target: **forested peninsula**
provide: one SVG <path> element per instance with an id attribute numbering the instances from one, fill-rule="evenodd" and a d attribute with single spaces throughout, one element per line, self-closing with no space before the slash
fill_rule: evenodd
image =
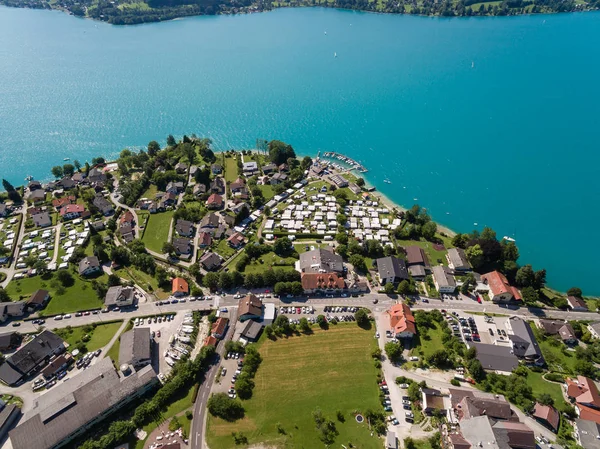
<path id="1" fill-rule="evenodd" d="M 399 0 L 395 1 L 381 0 L 292 0 L 288 1 L 252 0 L 136 0 L 129 1 L 115 0 L 65 0 L 61 1 L 49 0 L 0 0 L 0 4 L 11 7 L 61 10 L 73 15 L 103 21 L 117 25 L 126 25 L 169 20 L 187 16 L 249 13 L 266 11 L 281 7 L 309 7 L 316 6 L 384 13 L 448 17 L 459 16 L 499 16 L 542 13 L 552 13 L 597 10 L 600 6 L 600 0 L 511 0 L 482 2 L 478 0 Z"/>

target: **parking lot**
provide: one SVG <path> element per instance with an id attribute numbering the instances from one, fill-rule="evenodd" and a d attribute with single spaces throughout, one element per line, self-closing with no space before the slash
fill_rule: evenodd
<path id="1" fill-rule="evenodd" d="M 506 323 L 507 317 L 494 317 L 483 315 L 475 315 L 466 313 L 460 314 L 456 312 L 448 312 L 446 318 L 451 329 L 454 335 L 463 340 L 468 346 L 471 341 L 487 344 L 506 345 L 511 345 L 510 340 L 506 331 Z"/>
<path id="2" fill-rule="evenodd" d="M 191 311 L 181 311 L 176 313 L 167 313 L 163 315 L 155 315 L 134 320 L 134 327 L 148 327 L 154 336 L 153 358 L 152 365 L 157 372 L 166 375 L 171 371 L 171 365 L 187 351 L 191 353 L 193 348 L 186 343 L 185 333 L 179 336 L 183 326 L 193 326 L 193 318 L 191 318 Z M 172 342 L 173 346 L 169 343 Z"/>

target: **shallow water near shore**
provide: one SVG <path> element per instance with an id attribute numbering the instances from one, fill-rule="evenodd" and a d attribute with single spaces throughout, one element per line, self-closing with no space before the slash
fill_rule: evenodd
<path id="1" fill-rule="evenodd" d="M 562 291 L 576 284 L 588 294 L 600 294 L 594 279 L 595 252 L 585 237 L 600 219 L 596 173 L 600 160 L 597 137 L 600 121 L 600 57 L 600 13 L 460 19 L 444 19 L 362 13 L 325 9 L 292 9 L 242 16 L 201 17 L 130 27 L 116 27 L 55 12 L 0 8 L 0 175 L 19 185 L 27 174 L 47 179 L 51 165 L 63 164 L 66 157 L 83 161 L 97 155 L 113 156 L 126 147 L 140 147 L 155 139 L 163 142 L 168 134 L 194 133 L 211 137 L 218 149 L 253 147 L 257 138 L 286 140 L 302 155 L 334 150 L 361 161 L 369 170 L 368 179 L 389 198 L 407 207 L 416 201 L 429 209 L 434 219 L 458 232 L 489 226 L 516 239 L 522 254 L 519 262 L 547 268 L 549 285 Z"/>

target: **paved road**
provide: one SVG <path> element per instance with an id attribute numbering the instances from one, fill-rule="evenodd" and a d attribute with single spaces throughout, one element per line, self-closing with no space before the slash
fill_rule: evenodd
<path id="1" fill-rule="evenodd" d="M 17 239 L 14 248 L 13 257 L 10 266 L 2 270 L 6 275 L 6 279 L 2 283 L 1 285 L 4 289 L 12 279 L 16 272 L 16 267 L 18 256 L 20 249 L 22 240 L 25 233 L 25 224 L 27 217 L 27 207 L 25 203 L 21 207 L 20 212 L 22 216 L 20 224 L 17 235 Z"/>
<path id="2" fill-rule="evenodd" d="M 191 449 L 202 449 L 206 447 L 205 436 L 207 413 L 207 403 L 214 380 L 219 368 L 220 363 L 215 363 L 206 374 L 205 379 L 199 389 L 194 408 L 193 419 L 191 424 L 190 439 L 190 445 Z M 225 343 L 232 338 L 234 331 L 235 325 L 232 324 L 224 340 L 219 343 L 217 347 L 218 360 L 220 360 L 225 350 Z M 230 311 L 230 323 L 234 323 L 237 321 L 237 309 L 235 308 Z"/>

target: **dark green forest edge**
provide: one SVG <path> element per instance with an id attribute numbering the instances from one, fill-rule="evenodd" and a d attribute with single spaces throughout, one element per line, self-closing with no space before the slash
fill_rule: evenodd
<path id="1" fill-rule="evenodd" d="M 281 7 L 317 6 L 385 13 L 449 17 L 456 16 L 498 16 L 543 13 L 570 12 L 596 10 L 600 8 L 600 0 L 511 0 L 482 2 L 478 0 L 310 0 L 286 0 L 282 1 L 262 0 L 151 0 L 114 1 L 98 0 L 0 0 L 0 4 L 13 7 L 61 10 L 77 16 L 95 19 L 118 25 L 125 25 L 169 20 L 187 16 L 249 13 L 266 11 Z"/>

